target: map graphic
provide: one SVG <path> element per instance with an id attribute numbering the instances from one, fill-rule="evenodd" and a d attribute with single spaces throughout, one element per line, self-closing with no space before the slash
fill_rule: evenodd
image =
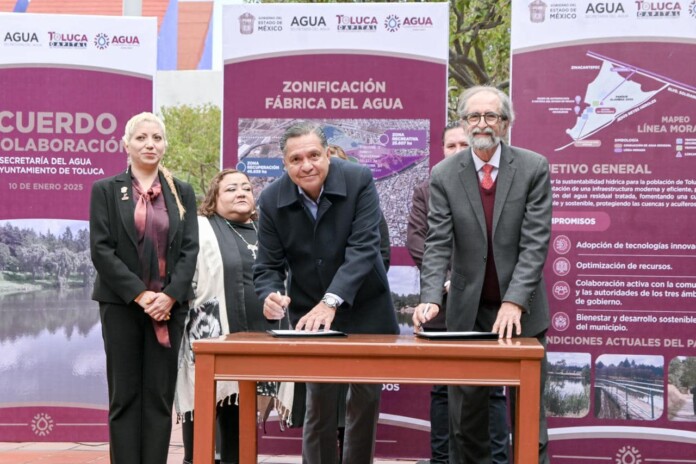
<path id="1" fill-rule="evenodd" d="M 333 119 L 313 121 L 322 124 L 328 143 L 342 148 L 350 160 L 370 168 L 374 176 L 382 210 L 389 228 L 392 247 L 405 247 L 407 220 L 413 188 L 428 177 L 430 148 L 430 121 L 426 119 Z M 238 162 L 236 168 L 250 175 L 256 197 L 266 185 L 283 173 L 282 155 L 279 145 L 280 138 L 287 128 L 299 120 L 296 119 L 256 118 L 240 118 L 238 125 Z"/>
<path id="2" fill-rule="evenodd" d="M 316 121 L 323 124 L 323 129 L 329 144 L 340 146 L 350 159 L 368 167 L 372 170 L 375 179 L 379 180 L 398 173 L 411 166 L 428 158 L 429 154 L 429 121 L 425 119 L 411 120 L 380 119 L 374 120 L 354 119 L 341 119 L 328 121 Z M 251 159 L 266 158 L 283 158 L 277 143 L 285 130 L 295 120 L 261 119 L 241 119 L 239 125 L 239 141 L 238 158 L 240 162 Z M 265 173 L 247 172 L 252 176 Z"/>
<path id="3" fill-rule="evenodd" d="M 587 56 L 601 61 L 601 67 L 597 76 L 588 86 L 584 97 L 576 96 L 574 109 L 578 116 L 575 126 L 565 131 L 573 141 L 555 150 L 560 151 L 571 146 L 583 146 L 582 141 L 615 122 L 630 116 L 655 103 L 651 99 L 659 93 L 669 88 L 680 89 L 687 92 L 696 92 L 696 88 L 647 70 L 588 50 Z M 644 91 L 641 84 L 631 79 L 637 75 L 643 76 L 658 82 L 661 87 L 652 91 Z M 582 112 L 580 106 L 581 101 L 586 105 Z"/>

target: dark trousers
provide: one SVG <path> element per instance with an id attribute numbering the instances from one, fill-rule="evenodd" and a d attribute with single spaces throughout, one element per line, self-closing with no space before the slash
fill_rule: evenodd
<path id="1" fill-rule="evenodd" d="M 491 413 L 490 409 L 491 397 L 491 387 L 471 386 L 449 386 L 450 436 L 450 461 L 459 464 L 489 464 L 499 462 L 493 460 L 492 446 L 495 441 L 503 441 L 502 436 L 498 437 L 494 436 L 490 433 Z M 543 397 L 546 374 L 546 358 L 543 358 L 541 368 L 540 409 L 539 438 L 539 464 L 548 464 L 548 457 L 546 451 L 548 439 L 545 412 L 543 405 Z M 490 331 L 493 325 L 500 307 L 500 303 L 485 303 L 481 302 L 473 330 L 480 331 Z M 515 389 L 510 389 L 510 404 L 514 411 L 516 395 Z M 496 395 L 493 395 L 494 409 L 501 410 L 506 406 L 500 406 L 504 403 L 497 403 Z M 545 348 L 545 332 L 536 336 Z"/>
<path id="2" fill-rule="evenodd" d="M 546 337 L 545 339 L 545 333 L 537 337 L 539 341 L 543 346 L 545 350 L 544 357 L 541 362 L 540 402 L 539 433 L 539 464 L 548 464 L 550 463 L 547 451 L 548 441 L 547 420 L 544 405 L 544 398 L 545 384 L 547 376 Z M 511 410 L 515 412 L 517 397 L 517 389 L 513 387 L 514 388 L 510 388 L 510 398 Z M 512 429 L 514 433 L 515 424 L 513 420 L 513 425 Z"/>
<path id="3" fill-rule="evenodd" d="M 490 447 L 493 464 L 507 464 L 511 462 L 510 455 L 510 429 L 508 425 L 507 403 L 504 387 L 489 387 L 489 425 Z"/>
<path id="4" fill-rule="evenodd" d="M 336 464 L 338 460 L 337 439 L 338 413 L 337 402 L 339 398 L 340 384 L 307 383 L 306 412 L 303 430 L 302 464 Z M 370 464 L 373 460 L 381 390 L 381 384 L 349 384 L 348 395 L 346 403 L 345 431 L 342 464 Z"/>
<path id="5" fill-rule="evenodd" d="M 177 372 L 177 358 L 186 314 L 185 309 L 175 304 L 171 319 L 168 323 L 171 348 L 166 348 L 158 344 L 150 317 L 135 303 L 127 305 L 99 303 L 106 360 L 106 369 L 109 398 L 109 427 L 111 464 L 166 464 L 171 433 L 172 410 Z"/>
<path id="6" fill-rule="evenodd" d="M 491 412 L 489 405 L 491 387 L 465 386 L 450 386 L 448 391 L 450 408 L 450 461 L 459 464 L 485 464 L 494 463 L 491 448 L 494 439 L 489 432 Z M 546 374 L 546 362 L 545 357 L 542 361 L 541 378 L 539 436 L 539 464 L 548 464 L 547 446 L 548 440 L 546 417 L 543 405 L 543 396 Z M 512 410 L 514 411 L 516 400 L 516 389 L 511 387 L 509 396 Z M 543 335 L 540 340 L 545 345 Z"/>
<path id="7" fill-rule="evenodd" d="M 447 464 L 449 460 L 449 436 L 448 387 L 444 385 L 434 385 L 431 391 L 430 421 L 431 425 L 430 435 L 431 439 L 431 464 Z M 493 464 L 508 464 L 510 443 L 507 416 L 507 405 L 504 387 L 491 387 L 489 395 L 489 423 L 490 445 Z"/>
<path id="8" fill-rule="evenodd" d="M 219 432 L 220 454 L 220 458 L 221 464 L 235 464 L 239 462 L 239 406 L 233 403 L 227 403 L 222 405 L 218 405 L 216 409 L 217 417 L 217 431 Z M 193 462 L 194 436 L 194 424 L 190 413 L 185 413 L 182 424 L 182 434 L 184 449 L 184 462 Z"/>
<path id="9" fill-rule="evenodd" d="M 447 464 L 449 453 L 448 394 L 446 385 L 434 385 L 431 390 L 430 418 L 431 464 Z"/>

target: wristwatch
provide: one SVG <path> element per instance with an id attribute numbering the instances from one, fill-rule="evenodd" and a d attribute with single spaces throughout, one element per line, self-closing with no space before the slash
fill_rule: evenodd
<path id="1" fill-rule="evenodd" d="M 337 309 L 339 305 L 339 301 L 336 297 L 329 295 L 325 295 L 322 299 L 321 301 L 326 305 L 332 309 L 336 310 Z"/>

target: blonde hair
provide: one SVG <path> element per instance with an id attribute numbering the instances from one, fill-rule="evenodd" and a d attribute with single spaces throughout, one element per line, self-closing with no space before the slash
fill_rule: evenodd
<path id="1" fill-rule="evenodd" d="M 183 205 L 179 196 L 178 191 L 175 186 L 174 178 L 171 172 L 166 168 L 162 164 L 158 165 L 158 169 L 163 175 L 175 198 L 177 206 L 179 212 L 179 216 L 180 220 L 183 220 L 186 211 L 184 205 Z"/>
<path id="2" fill-rule="evenodd" d="M 166 129 L 163 121 L 156 115 L 150 112 L 142 112 L 131 117 L 126 124 L 124 134 L 122 140 L 125 145 L 129 143 L 135 132 L 137 125 L 143 122 L 149 122 L 157 124 L 160 128 L 165 144 L 165 148 L 168 144 L 166 134 Z"/>
<path id="3" fill-rule="evenodd" d="M 160 127 L 165 144 L 165 148 L 168 144 L 166 134 L 166 129 L 164 123 L 159 117 L 152 113 L 148 112 L 142 112 L 131 117 L 126 124 L 122 141 L 125 147 L 134 135 L 136 127 L 143 122 L 149 122 L 157 124 Z M 171 172 L 160 163 L 158 165 L 158 169 L 162 174 L 173 194 L 176 202 L 179 213 L 179 217 L 183 220 L 186 211 L 181 200 L 177 189 L 174 182 L 174 178 Z M 130 155 L 127 162 L 130 166 Z"/>

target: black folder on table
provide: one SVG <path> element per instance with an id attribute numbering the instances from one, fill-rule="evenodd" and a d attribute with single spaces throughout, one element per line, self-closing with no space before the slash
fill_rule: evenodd
<path id="1" fill-rule="evenodd" d="M 499 335 L 494 332 L 464 331 L 422 331 L 415 334 L 418 337 L 433 340 L 491 340 L 498 339 Z"/>

